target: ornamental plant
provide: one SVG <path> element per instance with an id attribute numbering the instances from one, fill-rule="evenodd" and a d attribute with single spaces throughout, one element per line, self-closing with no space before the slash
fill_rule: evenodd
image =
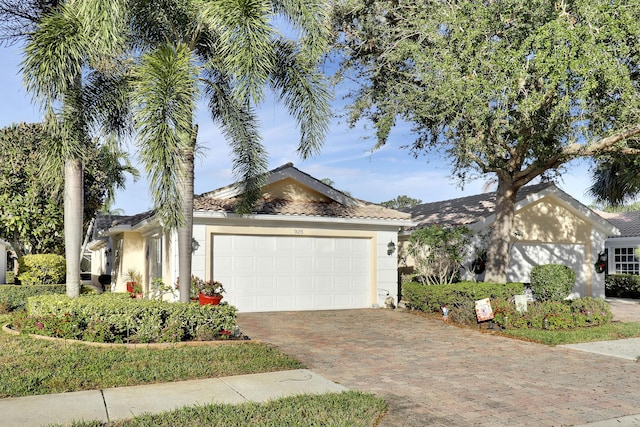
<path id="1" fill-rule="evenodd" d="M 25 255 L 19 259 L 19 267 L 17 279 L 19 284 L 28 285 L 60 284 L 65 282 L 66 268 L 65 259 L 62 255 L 48 254 L 35 254 L 33 255 Z"/>
<path id="2" fill-rule="evenodd" d="M 450 284 L 456 280 L 463 261 L 465 251 L 471 239 L 472 233 L 467 226 L 447 227 L 435 225 L 416 230 L 411 234 L 407 250 L 408 254 L 413 258 L 415 270 L 421 282 L 426 285 Z"/>
<path id="3" fill-rule="evenodd" d="M 540 301 L 561 301 L 568 297 L 575 283 L 575 272 L 567 266 L 559 264 L 546 264 L 533 267 L 530 274 L 530 279 L 532 291 L 535 298 Z"/>

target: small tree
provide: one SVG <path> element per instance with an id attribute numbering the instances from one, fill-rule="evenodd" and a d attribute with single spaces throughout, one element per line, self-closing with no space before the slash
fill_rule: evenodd
<path id="1" fill-rule="evenodd" d="M 471 230 L 465 226 L 446 227 L 435 225 L 423 228 L 412 233 L 407 250 L 408 254 L 413 258 L 415 271 L 424 285 L 443 284 L 450 284 L 456 279 L 464 257 L 464 253 L 471 239 Z"/>

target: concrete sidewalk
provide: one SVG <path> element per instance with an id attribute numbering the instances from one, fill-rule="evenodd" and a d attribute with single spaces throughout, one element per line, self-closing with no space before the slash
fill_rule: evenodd
<path id="1" fill-rule="evenodd" d="M 298 394 L 317 394 L 347 391 L 346 387 L 336 384 L 306 369 L 294 370 L 208 379 L 96 390 L 15 398 L 0 399 L 0 413 L 2 417 L 0 423 L 3 427 L 32 427 L 58 423 L 68 424 L 75 420 L 95 420 L 106 422 L 129 418 L 146 413 L 159 413 L 187 406 L 203 405 L 211 403 L 237 404 L 249 401 L 260 402 Z"/>

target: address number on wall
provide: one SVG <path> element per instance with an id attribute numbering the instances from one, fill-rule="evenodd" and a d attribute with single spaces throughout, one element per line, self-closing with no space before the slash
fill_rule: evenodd
<path id="1" fill-rule="evenodd" d="M 302 229 L 294 229 L 293 232 L 295 235 L 302 235 L 304 234 L 304 230 Z"/>

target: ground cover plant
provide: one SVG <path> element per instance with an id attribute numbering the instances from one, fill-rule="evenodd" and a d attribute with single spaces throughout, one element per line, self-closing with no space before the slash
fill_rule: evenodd
<path id="1" fill-rule="evenodd" d="M 250 425 L 273 426 L 363 426 L 375 426 L 386 409 L 386 402 L 372 394 L 351 391 L 340 393 L 329 393 L 321 395 L 302 395 L 283 398 L 263 403 L 246 403 L 238 405 L 230 405 L 214 404 L 184 408 L 160 414 L 146 414 L 132 419 L 105 423 L 96 421 L 78 422 L 71 424 L 75 427 L 131 427 L 154 426 L 164 427 L 183 426 L 243 426 Z"/>
<path id="2" fill-rule="evenodd" d="M 580 343 L 598 341 L 602 341 L 640 337 L 640 322 L 613 322 L 604 325 L 566 330 L 523 329 L 509 329 L 501 330 L 501 334 L 511 337 L 551 345 L 575 344 Z"/>

